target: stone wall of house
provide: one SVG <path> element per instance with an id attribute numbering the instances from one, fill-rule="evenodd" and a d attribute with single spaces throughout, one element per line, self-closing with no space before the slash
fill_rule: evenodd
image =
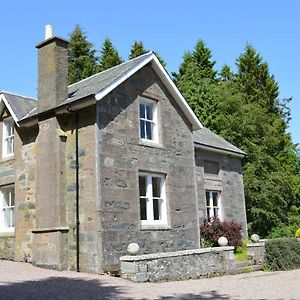
<path id="1" fill-rule="evenodd" d="M 206 200 L 205 191 L 208 190 L 221 191 L 221 208 L 223 220 L 229 219 L 233 219 L 242 225 L 244 238 L 247 236 L 247 228 L 243 181 L 241 159 L 230 155 L 220 154 L 212 152 L 196 149 L 195 154 L 198 197 L 198 213 L 200 225 L 207 216 L 206 211 Z M 218 175 L 206 174 L 204 172 L 203 161 L 218 162 L 220 170 Z"/>
<path id="2" fill-rule="evenodd" d="M 121 276 L 126 279 L 136 282 L 147 282 L 185 280 L 193 279 L 205 276 L 216 276 L 231 272 L 235 270 L 234 253 L 233 254 L 234 247 L 218 247 L 214 248 L 209 248 L 189 250 L 175 252 L 152 254 L 134 256 L 124 256 L 120 258 L 121 262 Z"/>
<path id="3" fill-rule="evenodd" d="M 20 129 L 19 127 L 15 132 L 15 165 L 16 169 L 15 178 L 15 213 L 16 227 L 15 225 L 16 240 L 15 259 L 18 261 L 32 262 L 32 231 L 35 227 L 35 184 L 36 160 L 37 146 L 35 142 L 38 130 L 36 125 L 35 127 Z"/>
<path id="4" fill-rule="evenodd" d="M 132 242 L 138 243 L 141 249 L 141 253 L 150 253 L 199 248 L 199 227 L 196 215 L 197 209 L 194 171 L 194 151 L 191 125 L 150 66 L 146 66 L 127 80 L 98 103 L 97 110 L 97 117 L 98 133 L 97 137 L 98 149 L 98 176 L 99 188 L 98 195 L 100 206 L 99 217 L 101 221 L 100 237 L 102 242 L 101 246 L 103 250 L 102 267 L 104 271 L 114 272 L 120 269 L 119 257 L 125 254 L 127 245 Z M 166 175 L 165 179 L 167 198 L 168 226 L 147 228 L 141 227 L 140 220 L 139 189 L 138 182 L 139 171 Z M 144 144 L 139 141 L 139 95 L 157 101 L 159 130 L 161 144 L 157 145 Z"/>
<path id="5" fill-rule="evenodd" d="M 82 110 L 79 114 L 79 184 L 79 207 L 80 233 L 79 237 L 80 241 L 79 247 L 80 251 L 80 271 L 96 272 L 100 271 L 99 246 L 100 248 L 99 233 L 99 216 L 97 203 L 96 168 L 96 153 L 95 148 L 96 142 L 95 119 L 95 105 L 85 110 Z M 75 139 L 76 131 L 75 114 L 64 116 L 64 128 L 66 136 L 66 206 L 66 223 L 69 229 L 68 236 L 68 268 L 72 270 L 76 269 L 76 155 Z"/>

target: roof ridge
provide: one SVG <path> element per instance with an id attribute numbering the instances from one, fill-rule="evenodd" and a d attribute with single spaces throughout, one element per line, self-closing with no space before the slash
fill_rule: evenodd
<path id="1" fill-rule="evenodd" d="M 28 99 L 35 101 L 37 101 L 37 99 L 27 96 L 19 94 L 12 92 L 2 90 L 1 89 L 0 94 L 7 94 L 20 97 Z"/>
<path id="2" fill-rule="evenodd" d="M 113 69 L 121 66 L 125 64 L 138 59 L 142 57 L 142 56 L 146 56 L 150 54 L 153 54 L 153 51 L 150 51 L 146 53 L 132 59 L 126 61 L 122 63 L 108 69 L 97 73 L 90 76 L 74 83 L 69 85 L 68 84 L 68 88 L 79 83 L 81 83 L 86 80 L 96 76 L 100 74 L 102 74 Z"/>

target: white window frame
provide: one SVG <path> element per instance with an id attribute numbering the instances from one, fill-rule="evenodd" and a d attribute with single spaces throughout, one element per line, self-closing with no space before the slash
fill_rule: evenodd
<path id="1" fill-rule="evenodd" d="M 221 191 L 213 190 L 206 190 L 205 193 L 206 212 L 207 217 L 209 220 L 213 218 L 217 218 L 222 221 L 222 216 L 221 197 Z M 213 205 L 213 195 L 215 192 L 218 196 L 217 201 L 217 205 Z M 209 202 L 208 204 L 207 197 L 207 192 L 209 195 Z M 217 209 L 217 216 L 215 213 L 215 209 Z"/>
<path id="2" fill-rule="evenodd" d="M 151 174 L 139 173 L 139 177 L 146 177 L 146 194 L 144 197 L 140 195 L 140 186 L 139 189 L 139 205 L 140 203 L 141 198 L 146 199 L 146 211 L 147 219 L 145 220 L 141 220 L 141 214 L 140 217 L 140 221 L 142 226 L 144 225 L 148 226 L 155 225 L 168 225 L 167 214 L 166 188 L 165 187 L 165 175 Z M 160 189 L 161 193 L 160 197 L 154 197 L 153 194 L 152 177 L 159 178 L 160 180 Z M 154 220 L 154 215 L 153 200 L 156 200 L 160 201 L 159 207 L 159 211 L 160 219 L 158 220 Z"/>
<path id="3" fill-rule="evenodd" d="M 14 232 L 15 228 L 15 196 L 14 187 L 15 186 L 11 185 L 9 186 L 1 187 L 0 190 L 0 232 Z M 6 227 L 4 223 L 4 218 L 5 210 L 9 210 L 10 212 L 10 221 L 14 220 L 13 225 L 13 226 Z M 4 203 L 5 191 L 8 191 L 9 203 L 7 207 Z M 14 205 L 12 205 L 12 197 L 13 199 Z"/>
<path id="4" fill-rule="evenodd" d="M 158 130 L 158 126 L 157 107 L 157 103 L 156 101 L 140 97 L 139 106 L 139 137 L 142 142 L 146 142 L 159 143 Z M 146 134 L 146 123 L 150 123 L 151 125 L 151 131 L 152 137 L 151 139 L 146 137 L 142 139 L 141 132 L 141 121 L 145 122 L 144 123 L 144 129 Z M 141 117 L 141 105 L 147 106 L 151 106 L 152 108 L 152 114 L 153 118 L 152 120 L 147 118 L 146 113 L 144 118 Z"/>
<path id="5" fill-rule="evenodd" d="M 12 118 L 8 118 L 10 119 L 3 119 L 3 127 L 2 150 L 2 157 L 6 157 L 13 156 L 14 154 L 14 122 Z M 11 143 L 11 152 L 8 151 L 8 145 L 10 141 Z M 8 135 L 8 128 L 10 128 L 12 132 L 12 134 Z"/>

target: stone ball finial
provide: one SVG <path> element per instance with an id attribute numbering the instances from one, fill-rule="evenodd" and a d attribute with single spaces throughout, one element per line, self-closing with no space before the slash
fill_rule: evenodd
<path id="1" fill-rule="evenodd" d="M 140 248 L 138 244 L 136 243 L 130 243 L 127 247 L 127 252 L 131 255 L 133 255 L 137 254 Z"/>
<path id="2" fill-rule="evenodd" d="M 222 236 L 218 239 L 218 242 L 219 246 L 224 247 L 222 246 L 227 246 L 228 244 L 228 239 L 226 237 Z"/>
<path id="3" fill-rule="evenodd" d="M 256 234 L 252 234 L 250 238 L 253 243 L 258 243 L 260 239 L 259 235 Z"/>

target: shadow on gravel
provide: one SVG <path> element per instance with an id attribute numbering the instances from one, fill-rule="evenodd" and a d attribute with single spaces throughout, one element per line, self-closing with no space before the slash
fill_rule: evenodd
<path id="1" fill-rule="evenodd" d="M 46 300 L 63 300 L 102 299 L 122 299 L 122 288 L 111 286 L 105 286 L 98 280 L 87 280 L 58 277 L 49 277 L 51 278 L 34 281 L 27 281 L 20 283 L 12 283 L 8 285 L 0 285 L 0 300 L 4 299 L 7 300 Z"/>
<path id="2" fill-rule="evenodd" d="M 0 300 L 70 300 L 94 300 L 121 299 L 128 300 L 133 299 L 126 293 L 124 289 L 117 286 L 105 286 L 98 280 L 86 280 L 61 277 L 51 277 L 46 279 L 34 281 L 27 281 L 19 283 L 13 283 L 6 285 L 0 285 Z M 228 295 L 222 295 L 215 291 L 209 291 L 196 295 L 192 293 L 173 296 L 164 296 L 156 297 L 157 300 L 169 300 L 173 299 L 180 300 L 225 300 L 230 299 Z M 142 300 L 147 300 L 147 298 L 143 298 Z"/>
<path id="3" fill-rule="evenodd" d="M 198 295 L 192 294 L 184 294 L 176 296 L 163 296 L 155 299 L 160 300 L 203 300 L 222 300 L 233 299 L 226 295 L 222 295 L 215 291 L 208 291 L 206 292 L 202 292 L 202 293 Z M 147 299 L 142 299 L 145 300 Z"/>

